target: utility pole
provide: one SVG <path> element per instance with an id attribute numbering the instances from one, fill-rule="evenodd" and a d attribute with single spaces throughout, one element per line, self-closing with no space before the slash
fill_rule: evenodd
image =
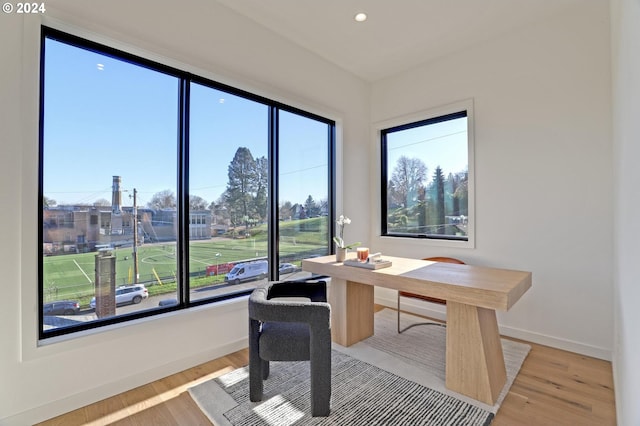
<path id="1" fill-rule="evenodd" d="M 134 274 L 134 283 L 137 284 L 139 279 L 138 259 L 138 255 L 137 251 L 138 247 L 138 225 L 137 202 L 137 190 L 135 187 L 133 190 L 133 250 Z"/>

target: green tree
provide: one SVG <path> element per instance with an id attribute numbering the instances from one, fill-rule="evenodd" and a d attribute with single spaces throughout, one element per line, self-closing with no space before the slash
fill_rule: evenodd
<path id="1" fill-rule="evenodd" d="M 233 159 L 228 166 L 228 181 L 227 188 L 225 192 L 225 203 L 229 212 L 231 221 L 234 226 L 244 223 L 246 228 L 248 226 L 253 198 L 256 188 L 257 177 L 256 168 L 256 163 L 249 149 L 245 147 L 239 147 L 236 152 Z"/>
<path id="2" fill-rule="evenodd" d="M 428 232 L 425 228 L 427 224 L 427 208 L 426 189 L 423 187 L 419 189 L 418 193 L 417 216 L 417 220 L 420 233 L 426 233 Z"/>
<path id="3" fill-rule="evenodd" d="M 212 201 L 208 207 L 211 212 L 212 216 L 212 220 L 214 224 L 223 224 L 228 223 L 230 218 L 229 213 L 227 207 L 225 203 L 225 194 L 222 194 L 216 201 Z"/>
<path id="4" fill-rule="evenodd" d="M 309 195 L 304 204 L 304 207 L 306 211 L 307 217 L 314 217 L 320 214 L 320 209 L 315 201 L 311 195 Z"/>
<path id="5" fill-rule="evenodd" d="M 255 188 L 255 195 L 253 201 L 254 213 L 257 219 L 261 222 L 265 222 L 267 217 L 268 178 L 268 162 L 265 156 L 256 159 L 255 164 L 255 171 L 256 177 Z"/>
<path id="6" fill-rule="evenodd" d="M 445 184 L 444 175 L 440 166 L 437 166 L 434 173 L 433 178 L 435 210 L 436 214 L 435 220 L 435 224 L 439 226 L 437 228 L 437 233 L 444 234 L 445 214 L 445 203 L 444 188 Z"/>

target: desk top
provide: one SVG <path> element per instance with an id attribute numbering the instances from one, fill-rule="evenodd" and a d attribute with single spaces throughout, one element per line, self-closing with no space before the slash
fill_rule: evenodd
<path id="1" fill-rule="evenodd" d="M 309 272 L 355 282 L 399 290 L 486 308 L 507 311 L 531 286 L 531 272 L 468 265 L 464 265 L 387 256 L 382 257 L 393 262 L 391 267 L 375 270 L 347 266 L 335 261 L 335 255 L 306 259 L 302 260 L 302 269 Z"/>

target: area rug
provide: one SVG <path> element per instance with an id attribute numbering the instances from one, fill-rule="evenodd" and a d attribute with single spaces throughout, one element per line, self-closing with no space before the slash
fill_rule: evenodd
<path id="1" fill-rule="evenodd" d="M 188 389 L 190 394 L 202 410 L 216 426 L 230 426 L 267 425 L 271 426 L 308 425 L 489 425 L 529 350 L 529 346 L 503 340 L 508 379 L 503 394 L 495 406 L 489 406 L 446 389 L 444 385 L 444 328 L 435 326 L 414 327 L 399 335 L 395 330 L 395 311 L 383 310 L 375 315 L 375 336 L 348 348 L 335 345 L 332 354 L 332 387 L 331 414 L 327 418 L 310 416 L 309 362 L 272 362 L 271 375 L 265 382 L 263 402 L 249 402 L 248 367 L 241 368 Z M 403 324 L 422 320 L 414 316 L 403 315 Z"/>
<path id="2" fill-rule="evenodd" d="M 438 325 L 432 325 L 412 327 L 400 334 L 397 333 L 397 311 L 389 309 L 385 309 L 375 314 L 374 335 L 366 340 L 346 348 L 337 345 L 333 347 L 350 355 L 400 376 L 417 382 L 427 387 L 455 397 L 496 414 L 531 348 L 530 345 L 501 338 L 507 376 L 505 385 L 500 393 L 495 405 L 491 406 L 447 389 L 445 385 L 445 362 L 446 328 Z M 426 319 L 409 314 L 401 313 L 401 327 L 422 322 Z"/>

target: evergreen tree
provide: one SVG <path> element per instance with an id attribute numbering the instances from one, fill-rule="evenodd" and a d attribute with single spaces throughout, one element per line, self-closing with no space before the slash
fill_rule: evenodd
<path id="1" fill-rule="evenodd" d="M 318 215 L 319 213 L 319 209 L 315 201 L 311 195 L 309 195 L 305 202 L 304 207 L 306 211 L 307 217 L 313 217 Z"/>
<path id="2" fill-rule="evenodd" d="M 442 170 L 439 165 L 437 166 L 434 173 L 433 178 L 433 182 L 435 190 L 435 198 L 434 200 L 436 208 L 436 224 L 440 226 L 437 227 L 437 233 L 443 234 L 445 230 L 444 223 L 445 225 L 445 208 L 444 185 L 445 187 L 444 176 Z"/>
<path id="3" fill-rule="evenodd" d="M 255 161 L 249 149 L 245 147 L 239 147 L 236 152 L 233 159 L 228 166 L 228 182 L 225 194 L 225 200 L 232 224 L 236 226 L 243 222 L 247 228 L 249 219 L 251 213 L 250 209 L 253 199 L 253 195 L 256 189 L 257 176 L 256 165 Z"/>
<path id="4" fill-rule="evenodd" d="M 260 222 L 266 221 L 267 215 L 268 180 L 268 163 L 266 157 L 263 156 L 256 159 L 255 166 L 256 170 L 255 172 L 256 178 L 255 187 L 256 187 L 254 200 L 253 201 L 253 208 L 255 216 Z"/>

